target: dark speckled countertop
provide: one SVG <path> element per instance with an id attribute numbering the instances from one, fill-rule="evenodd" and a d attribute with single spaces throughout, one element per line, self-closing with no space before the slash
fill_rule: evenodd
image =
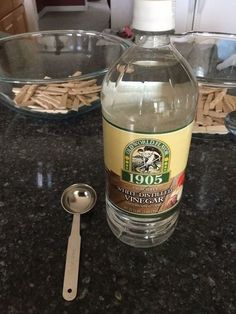
<path id="1" fill-rule="evenodd" d="M 188 313 L 193 314 L 236 313 L 235 293 L 236 287 L 235 263 L 236 259 L 236 233 L 235 229 L 236 217 L 236 141 L 231 135 L 217 136 L 193 136 L 184 193 L 181 205 L 182 210 L 177 228 L 172 237 L 163 245 L 150 249 L 137 249 L 126 246 L 117 240 L 110 231 L 107 225 L 105 215 L 102 133 L 100 109 L 68 121 L 42 121 L 17 114 L 1 105 L 0 110 L 0 187 L 0 314 L 52 313 L 59 314 L 75 313 L 130 314 Z M 72 217 L 63 211 L 60 204 L 60 197 L 63 190 L 69 185 L 78 182 L 84 182 L 92 185 L 98 193 L 98 200 L 94 210 L 82 217 L 82 235 L 81 268 L 79 280 L 79 292 L 76 300 L 67 303 L 62 297 L 62 290 L 67 240 L 70 232 Z"/>

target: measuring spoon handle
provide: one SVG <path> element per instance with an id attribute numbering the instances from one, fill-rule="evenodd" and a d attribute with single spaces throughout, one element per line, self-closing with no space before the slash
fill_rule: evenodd
<path id="1" fill-rule="evenodd" d="M 63 288 L 63 292 L 62 294 L 64 299 L 68 301 L 72 301 L 76 297 L 77 293 L 78 283 L 79 268 L 80 256 L 81 241 L 80 230 L 80 215 L 76 213 L 73 217 L 73 221 L 72 226 L 71 233 L 68 240 L 66 259 Z"/>

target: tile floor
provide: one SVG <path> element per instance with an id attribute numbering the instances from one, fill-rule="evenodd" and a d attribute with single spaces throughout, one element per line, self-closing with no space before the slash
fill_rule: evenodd
<path id="1" fill-rule="evenodd" d="M 102 31 L 109 27 L 110 11 L 106 0 L 98 0 L 100 1 L 88 2 L 88 11 L 57 12 L 48 12 L 42 16 L 39 20 L 39 30 L 54 30 L 71 29 L 69 30 L 76 29 L 89 30 Z"/>

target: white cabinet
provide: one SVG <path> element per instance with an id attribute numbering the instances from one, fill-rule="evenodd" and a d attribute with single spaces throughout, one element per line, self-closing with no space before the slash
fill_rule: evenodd
<path id="1" fill-rule="evenodd" d="M 176 14 L 175 21 L 176 26 L 175 29 L 176 33 L 183 33 L 192 30 L 194 17 L 195 7 L 195 0 L 176 0 L 176 7 L 175 16 Z"/>
<path id="2" fill-rule="evenodd" d="M 122 29 L 124 26 L 131 25 L 132 21 L 133 4 L 134 0 L 111 0 L 111 28 L 116 30 L 117 29 Z"/>
<path id="3" fill-rule="evenodd" d="M 196 5 L 195 13 L 194 17 L 193 30 L 200 31 L 221 32 L 228 33 L 232 33 L 236 34 L 236 0 L 197 0 Z"/>
<path id="4" fill-rule="evenodd" d="M 176 32 L 178 33 L 190 31 L 198 31 L 215 32 L 232 33 L 236 34 L 236 1 L 234 0 L 176 0 Z"/>
<path id="5" fill-rule="evenodd" d="M 181 33 L 191 31 L 221 32 L 228 33 L 232 33 L 236 34 L 236 0 L 176 0 L 176 33 Z M 126 25 L 131 25 L 132 19 L 133 0 L 111 0 L 111 27 L 114 29 L 122 29 Z"/>

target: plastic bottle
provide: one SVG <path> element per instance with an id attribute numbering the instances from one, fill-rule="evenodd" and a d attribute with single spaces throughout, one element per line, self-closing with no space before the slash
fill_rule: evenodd
<path id="1" fill-rule="evenodd" d="M 174 1 L 166 0 L 134 0 L 133 28 L 137 31 L 136 44 L 127 50 L 124 54 L 108 72 L 103 82 L 102 95 L 103 128 L 104 138 L 104 155 L 106 171 L 106 207 L 108 224 L 115 235 L 122 241 L 135 247 L 149 247 L 157 245 L 164 241 L 171 235 L 175 228 L 179 213 L 179 203 L 183 189 L 184 173 L 186 167 L 197 100 L 197 84 L 188 64 L 171 44 L 170 37 L 174 29 Z"/>

